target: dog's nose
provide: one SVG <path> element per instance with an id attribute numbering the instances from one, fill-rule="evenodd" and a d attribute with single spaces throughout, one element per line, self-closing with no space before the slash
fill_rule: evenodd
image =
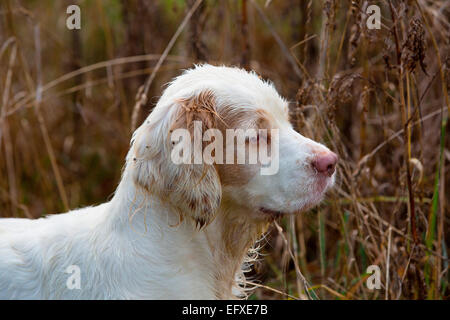
<path id="1" fill-rule="evenodd" d="M 319 172 L 323 174 L 325 174 L 331 177 L 335 171 L 336 164 L 338 159 L 338 156 L 334 153 L 330 151 L 331 152 L 322 153 L 316 156 L 312 163 L 313 167 Z"/>

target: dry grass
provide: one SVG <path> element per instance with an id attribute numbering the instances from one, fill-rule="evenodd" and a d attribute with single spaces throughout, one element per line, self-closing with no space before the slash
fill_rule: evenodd
<path id="1" fill-rule="evenodd" d="M 367 30 L 365 12 L 368 1 L 307 0 L 272 1 L 252 0 L 226 1 L 204 1 L 80 0 L 82 15 L 82 31 L 69 31 L 65 26 L 65 6 L 77 1 L 35 1 L 3 0 L 0 7 L 0 216 L 33 217 L 105 201 L 118 183 L 132 128 L 146 116 L 161 95 L 161 86 L 183 69 L 199 61 L 245 66 L 272 80 L 283 95 L 290 99 L 293 122 L 301 133 L 326 144 L 340 155 L 337 186 L 322 205 L 303 215 L 281 221 L 265 238 L 264 259 L 255 265 L 251 281 L 262 283 L 251 298 L 390 299 L 445 299 L 449 297 L 448 247 L 449 211 L 450 154 L 447 121 L 450 105 L 448 95 L 450 84 L 450 5 L 448 1 L 404 0 L 369 1 L 382 9 L 382 30 Z M 365 285 L 367 265 L 379 265 L 382 272 L 382 290 L 369 290 Z"/>

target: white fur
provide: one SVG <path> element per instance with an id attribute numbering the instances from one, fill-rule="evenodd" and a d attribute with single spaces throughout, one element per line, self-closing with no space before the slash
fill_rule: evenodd
<path id="1" fill-rule="evenodd" d="M 287 103 L 278 94 L 272 85 L 259 79 L 256 75 L 240 69 L 205 65 L 187 71 L 168 86 L 154 110 L 133 136 L 132 145 L 128 154 L 121 181 L 112 200 L 99 206 L 80 209 L 35 220 L 7 218 L 0 219 L 0 299 L 210 299 L 235 297 L 238 278 L 250 247 L 264 230 L 267 220 L 258 209 L 262 207 L 290 214 L 299 212 L 318 202 L 326 190 L 333 184 L 334 176 L 329 179 L 319 178 L 309 164 L 317 152 L 328 152 L 327 148 L 302 136 L 293 130 L 287 118 Z M 181 167 L 170 164 L 168 131 L 177 109 L 175 101 L 195 96 L 205 90 L 213 91 L 217 110 L 234 107 L 233 111 L 263 109 L 273 117 L 276 127 L 280 129 L 280 170 L 276 176 L 255 175 L 244 185 L 222 186 L 213 167 Z M 69 265 L 77 265 L 81 271 L 81 289 L 68 289 L 66 282 L 71 275 L 65 272 Z M 190 212 L 183 203 L 186 197 L 194 201 L 203 196 L 206 208 L 200 206 Z M 207 225 L 199 231 L 193 221 L 197 217 L 206 217 Z M 207 173 L 199 186 L 197 181 L 202 171 Z M 180 214 L 185 215 L 180 223 Z"/>

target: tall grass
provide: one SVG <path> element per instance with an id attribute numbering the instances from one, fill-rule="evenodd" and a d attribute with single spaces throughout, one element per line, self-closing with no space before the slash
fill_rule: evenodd
<path id="1" fill-rule="evenodd" d="M 448 93 L 450 85 L 450 5 L 449 1 L 403 0 L 364 1 L 310 0 L 159 1 L 129 0 L 29 1 L 3 0 L 0 8 L 0 216 L 34 218 L 72 208 L 103 202 L 112 194 L 119 180 L 132 129 L 151 111 L 161 93 L 163 84 L 195 62 L 221 63 L 248 68 L 273 81 L 280 92 L 289 99 L 293 125 L 303 134 L 326 144 L 340 155 L 337 186 L 320 206 L 294 218 L 282 219 L 264 239 L 263 257 L 253 268 L 250 281 L 259 287 L 250 298 L 375 299 L 447 299 L 450 293 L 448 286 L 449 174 L 448 116 L 450 108 Z M 66 6 L 76 1 L 82 9 L 82 30 L 70 31 L 65 27 Z M 382 16 L 381 30 L 368 30 L 365 10 L 370 3 L 380 5 Z M 366 286 L 368 265 L 380 266 L 382 289 L 372 290 Z"/>

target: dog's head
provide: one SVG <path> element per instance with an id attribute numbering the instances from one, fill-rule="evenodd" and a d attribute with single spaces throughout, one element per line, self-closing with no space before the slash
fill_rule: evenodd
<path id="1" fill-rule="evenodd" d="M 202 65 L 187 71 L 170 83 L 151 114 L 133 136 L 133 145 L 127 160 L 132 169 L 134 182 L 138 187 L 168 203 L 177 209 L 181 217 L 190 217 L 201 227 L 212 221 L 221 205 L 248 209 L 249 218 L 268 220 L 281 215 L 301 212 L 318 203 L 328 188 L 333 186 L 337 156 L 323 145 L 304 137 L 295 131 L 289 121 L 287 102 L 280 96 L 272 85 L 260 79 L 256 74 L 235 68 Z"/>

